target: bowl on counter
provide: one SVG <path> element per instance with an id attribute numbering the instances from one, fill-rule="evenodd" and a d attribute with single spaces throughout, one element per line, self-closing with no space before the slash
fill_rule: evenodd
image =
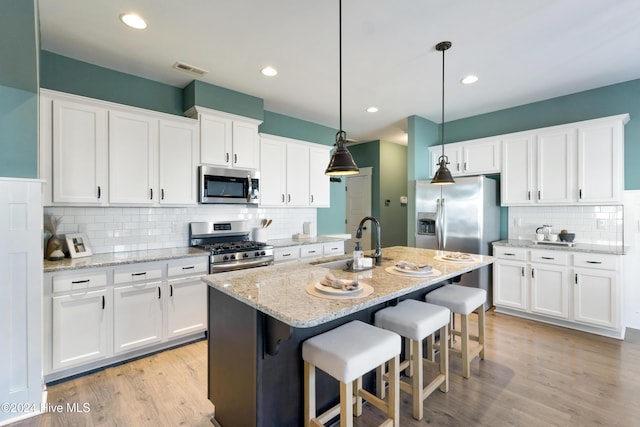
<path id="1" fill-rule="evenodd" d="M 560 241 L 567 242 L 573 242 L 575 238 L 575 233 L 565 233 L 563 234 L 559 234 L 558 236 L 560 240 Z"/>

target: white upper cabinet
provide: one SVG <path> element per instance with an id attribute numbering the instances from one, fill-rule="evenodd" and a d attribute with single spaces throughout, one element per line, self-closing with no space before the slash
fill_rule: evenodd
<path id="1" fill-rule="evenodd" d="M 52 91 L 43 89 L 40 98 L 40 177 L 45 180 L 43 202 L 45 206 L 52 205 L 100 206 L 117 205 L 153 206 L 166 205 L 197 205 L 197 185 L 196 174 L 199 157 L 199 121 L 191 119 Z"/>
<path id="2" fill-rule="evenodd" d="M 620 203 L 624 186 L 624 125 L 629 119 L 629 114 L 621 115 L 501 136 L 503 140 L 502 152 L 501 201 L 502 206 L 517 205 L 562 205 L 616 203 Z"/>
<path id="3" fill-rule="evenodd" d="M 47 104 L 44 108 L 52 107 L 51 127 L 47 135 L 42 139 L 41 144 L 52 142 L 51 149 L 52 163 L 45 166 L 51 167 L 52 177 L 51 183 L 53 192 L 52 202 L 91 205 L 103 205 L 107 203 L 108 188 L 107 184 L 108 178 L 108 159 L 107 150 L 108 144 L 107 111 L 103 108 L 99 107 L 87 102 L 78 102 L 67 100 L 48 100 L 42 103 Z M 42 117 L 41 120 L 48 120 L 50 117 Z"/>
<path id="4" fill-rule="evenodd" d="M 203 164 L 242 169 L 259 169 L 259 144 L 258 127 L 261 121 L 196 106 L 187 111 L 187 115 L 191 117 L 198 117 L 200 121 L 200 162 Z"/>
<path id="5" fill-rule="evenodd" d="M 329 160 L 329 152 L 332 147 L 282 137 L 263 134 L 260 139 L 261 206 L 322 207 L 330 207 L 330 194 L 329 179 L 324 173 Z"/>
<path id="6" fill-rule="evenodd" d="M 621 200 L 624 187 L 624 166 L 623 146 L 624 123 L 621 119 L 613 122 L 595 123 L 591 125 L 581 126 L 578 130 L 578 203 L 595 203 L 617 201 Z"/>
<path id="7" fill-rule="evenodd" d="M 477 175 L 499 173 L 501 164 L 501 150 L 500 139 L 494 138 L 484 138 L 482 139 L 445 144 L 444 149 L 445 156 L 448 157 L 449 165 L 448 167 L 453 176 Z M 442 146 L 438 145 L 429 147 L 431 166 L 431 177 L 439 167 L 438 161 L 442 153 Z"/>
<path id="8" fill-rule="evenodd" d="M 109 111 L 109 203 L 121 204 L 152 205 L 160 198 L 156 189 L 156 180 L 158 128 L 158 120 L 142 114 L 127 113 L 118 111 Z"/>
<path id="9" fill-rule="evenodd" d="M 331 146 L 318 145 L 309 148 L 309 181 L 310 197 L 309 204 L 313 207 L 330 207 L 330 181 L 329 176 L 325 175 L 325 171 L 330 159 Z"/>
<path id="10" fill-rule="evenodd" d="M 197 176 L 195 172 L 199 154 L 199 146 L 198 129 L 196 123 L 186 123 L 182 121 L 174 121 L 164 120 L 160 122 L 159 145 L 159 188 L 160 192 L 159 199 L 159 204 L 179 204 L 184 205 L 197 204 Z"/>

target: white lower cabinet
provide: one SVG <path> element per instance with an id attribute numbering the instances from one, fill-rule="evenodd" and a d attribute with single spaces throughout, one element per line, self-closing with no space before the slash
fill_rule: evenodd
<path id="1" fill-rule="evenodd" d="M 516 315 L 585 331 L 618 338 L 623 338 L 621 286 L 618 255 L 582 253 L 568 250 L 554 250 L 550 251 L 496 246 L 494 250 L 495 262 L 493 266 L 494 279 L 494 301 L 496 311 Z"/>
<path id="2" fill-rule="evenodd" d="M 162 338 L 162 281 L 114 287 L 113 297 L 114 301 L 114 353 L 119 353 L 160 342 Z"/>
<path id="3" fill-rule="evenodd" d="M 44 374 L 47 381 L 55 380 L 171 346 L 175 342 L 183 342 L 206 330 L 206 285 L 199 278 L 208 272 L 208 256 L 143 263 L 136 263 L 110 268 L 94 268 L 56 273 L 45 273 L 44 300 Z"/>
<path id="4" fill-rule="evenodd" d="M 279 263 L 288 261 L 301 260 L 307 261 L 316 258 L 340 255 L 345 253 L 345 246 L 344 241 L 334 241 L 336 242 L 314 243 L 276 248 L 274 250 L 274 262 Z"/>

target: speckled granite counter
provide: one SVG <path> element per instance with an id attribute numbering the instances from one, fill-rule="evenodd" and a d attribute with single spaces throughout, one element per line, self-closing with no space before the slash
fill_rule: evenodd
<path id="1" fill-rule="evenodd" d="M 333 236 L 315 236 L 310 238 L 300 239 L 287 238 L 273 239 L 269 239 L 267 243 L 274 246 L 274 248 L 278 248 L 295 246 L 324 243 L 339 242 L 347 239 Z"/>
<path id="2" fill-rule="evenodd" d="M 203 280 L 209 285 L 209 309 L 208 398 L 215 406 L 215 422 L 222 426 L 251 426 L 260 427 L 304 425 L 303 414 L 303 368 L 301 352 L 302 343 L 307 339 L 350 321 L 357 320 L 372 324 L 377 311 L 398 299 L 423 299 L 426 293 L 448 279 L 469 271 L 491 265 L 493 257 L 477 255 L 474 263 L 455 263 L 436 260 L 437 251 L 405 247 L 391 247 L 382 249 L 383 265 L 370 270 L 354 273 L 345 272 L 335 264 L 333 269 L 315 259 L 314 264 L 298 262 L 204 276 Z M 307 293 L 304 287 L 321 279 L 330 272 L 339 278 L 354 278 L 373 287 L 373 294 L 361 298 L 341 300 L 321 298 Z M 316 406 L 321 412 L 335 405 L 340 397 L 334 380 L 320 370 L 316 370 Z M 402 260 L 422 264 L 431 264 L 443 273 L 439 276 L 425 278 L 397 276 L 384 270 Z M 364 375 L 365 388 L 373 390 L 374 376 Z"/>
<path id="3" fill-rule="evenodd" d="M 625 248 L 621 246 L 597 245 L 576 243 L 573 247 L 560 245 L 540 243 L 536 243 L 531 240 L 519 240 L 511 239 L 493 242 L 493 246 L 501 246 L 522 248 L 567 251 L 593 253 L 611 254 L 618 255 L 623 255 L 628 252 L 629 248 Z"/>
<path id="4" fill-rule="evenodd" d="M 137 251 L 98 254 L 87 257 L 77 258 L 68 258 L 58 261 L 44 261 L 44 273 L 68 270 L 112 266 L 117 265 L 164 260 L 190 257 L 195 256 L 207 256 L 209 252 L 199 249 L 191 247 L 183 247 L 181 248 L 159 249 L 155 250 Z"/>
<path id="5" fill-rule="evenodd" d="M 204 276 L 203 280 L 214 288 L 276 319 L 296 328 L 312 327 L 356 312 L 363 309 L 406 294 L 492 263 L 493 257 L 475 255 L 476 263 L 457 263 L 435 260 L 436 251 L 432 250 L 406 247 L 383 248 L 383 265 L 370 270 L 356 273 L 345 272 L 340 268 L 328 269 L 320 260 L 310 264 L 286 264 Z M 305 285 L 318 282 L 330 272 L 337 278 L 354 278 L 373 287 L 375 292 L 368 297 L 342 300 L 326 299 L 310 295 L 305 290 Z M 430 264 L 443 275 L 425 278 L 415 277 L 402 277 L 385 272 L 385 268 L 393 265 L 401 260 L 419 264 Z"/>

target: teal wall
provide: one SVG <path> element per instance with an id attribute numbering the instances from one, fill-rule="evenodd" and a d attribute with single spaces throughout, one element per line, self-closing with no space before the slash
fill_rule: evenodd
<path id="1" fill-rule="evenodd" d="M 640 190 L 640 169 L 637 165 L 640 154 L 640 79 L 542 101 L 446 123 L 446 142 L 459 141 L 573 122 L 626 113 L 630 114 L 631 119 L 625 127 L 625 190 Z"/>
<path id="2" fill-rule="evenodd" d="M 37 160 L 38 88 L 38 29 L 35 2 L 30 0 L 0 0 L 0 176 L 8 177 L 37 178 Z"/>
<path id="3" fill-rule="evenodd" d="M 358 167 L 372 167 L 372 187 L 371 214 L 381 222 L 381 241 L 383 246 L 406 245 L 407 241 L 406 231 L 407 227 L 407 206 L 399 204 L 399 197 L 407 194 L 407 147 L 400 145 L 382 141 L 372 141 L 367 143 L 348 146 Z M 386 199 L 390 200 L 389 206 L 384 205 Z M 353 234 L 356 230 L 346 230 Z M 376 241 L 372 239 L 372 247 Z"/>

